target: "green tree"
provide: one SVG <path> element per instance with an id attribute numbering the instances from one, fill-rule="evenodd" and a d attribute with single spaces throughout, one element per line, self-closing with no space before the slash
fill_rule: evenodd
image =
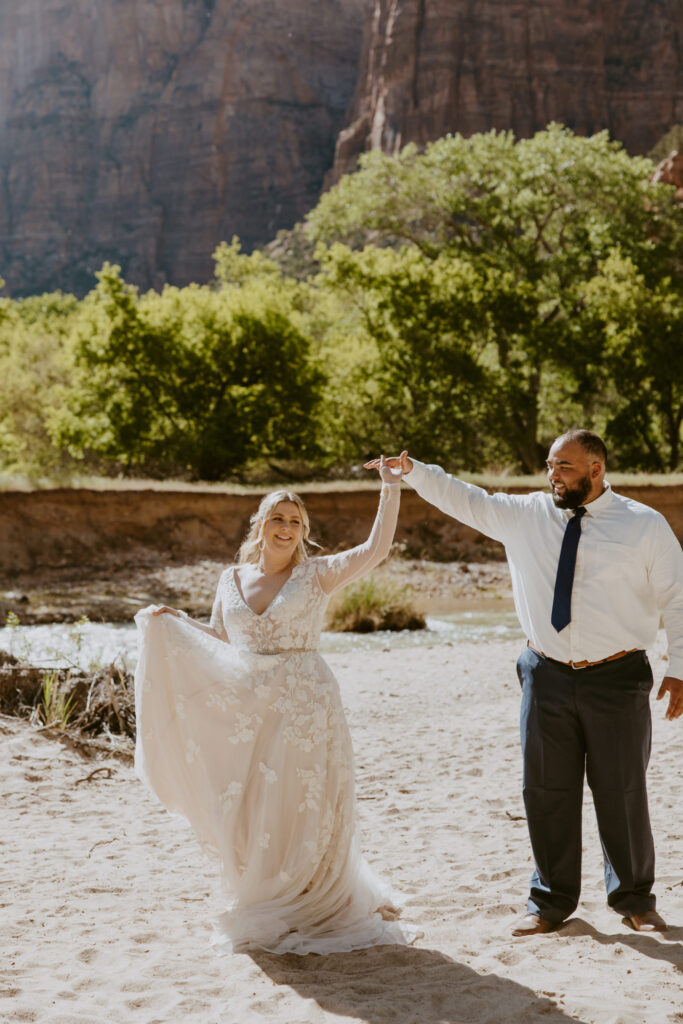
<path id="1" fill-rule="evenodd" d="M 473 268 L 465 262 L 449 259 L 426 261 L 416 249 L 380 249 L 369 246 L 358 252 L 338 243 L 323 254 L 324 268 L 320 283 L 339 298 L 344 295 L 354 315 L 347 313 L 342 338 L 334 331 L 328 339 L 328 349 L 346 354 L 328 364 L 327 404 L 340 454 L 357 460 L 402 443 L 411 447 L 426 458 L 459 459 L 462 464 L 475 464 L 482 458 L 486 397 L 494 383 L 481 361 L 476 339 L 480 336 L 482 286 Z"/>
<path id="2" fill-rule="evenodd" d="M 677 469 L 681 461 L 681 427 L 683 423 L 683 287 L 666 276 L 650 286 L 631 259 L 616 251 L 602 265 L 599 273 L 587 284 L 586 295 L 589 309 L 598 322 L 603 348 L 602 368 L 604 393 L 610 397 L 605 429 L 608 441 L 621 461 L 633 468 Z"/>
<path id="3" fill-rule="evenodd" d="M 83 325 L 78 355 L 82 375 L 79 388 L 55 427 L 59 439 L 80 456 L 95 455 L 144 472 L 183 472 L 209 480 L 218 479 L 254 458 L 310 457 L 316 452 L 314 418 L 320 390 L 320 375 L 310 363 L 308 341 L 276 304 L 267 302 L 268 294 L 246 294 L 244 289 L 191 286 L 183 289 L 168 287 L 159 295 L 153 292 L 141 296 L 121 279 L 119 268 L 106 265 L 98 275 L 99 285 L 83 303 Z"/>
<path id="4" fill-rule="evenodd" d="M 256 280 L 275 285 L 276 291 L 284 288 L 286 281 L 278 264 L 257 249 L 248 255 L 242 252 L 241 243 L 237 236 L 233 236 L 231 243 L 221 242 L 213 253 L 215 282 L 218 287 L 240 286 L 252 283 Z"/>
<path id="5" fill-rule="evenodd" d="M 309 216 L 309 231 L 321 244 L 343 241 L 355 248 L 366 245 L 415 247 L 426 261 L 449 258 L 468 262 L 484 285 L 480 312 L 486 311 L 485 345 L 481 357 L 495 383 L 490 396 L 490 429 L 506 442 L 515 460 L 528 472 L 541 466 L 549 439 L 580 407 L 588 419 L 596 401 L 595 377 L 587 370 L 602 358 L 602 340 L 586 326 L 585 286 L 617 246 L 633 261 L 649 286 L 664 274 L 679 280 L 683 266 L 683 214 L 669 187 L 647 184 L 652 162 L 629 156 L 604 133 L 581 139 L 556 124 L 528 139 L 515 142 L 512 134 L 491 132 L 466 139 L 454 135 L 430 144 L 422 154 L 412 145 L 394 157 L 377 152 L 364 155 L 359 172 L 347 176 L 325 195 Z M 417 362 L 414 373 L 424 372 Z"/>
<path id="6" fill-rule="evenodd" d="M 52 415 L 59 409 L 64 389 L 70 386 L 75 374 L 73 338 L 79 310 L 77 301 L 73 296 L 51 293 L 14 301 L 7 299 L 0 300 L 0 464 L 6 469 L 36 477 L 48 474 L 60 476 L 69 470 L 69 460 L 54 442 L 50 426 Z"/>

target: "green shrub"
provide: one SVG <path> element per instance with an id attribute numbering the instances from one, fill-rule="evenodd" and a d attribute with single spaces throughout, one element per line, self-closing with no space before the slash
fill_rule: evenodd
<path id="1" fill-rule="evenodd" d="M 410 602 L 411 590 L 406 586 L 400 586 L 373 576 L 369 577 L 346 588 L 338 602 L 331 611 L 327 628 L 334 632 L 356 632 L 365 633 L 380 630 L 390 630 L 395 631 L 407 629 L 413 630 L 426 628 L 425 617 L 413 608 Z"/>

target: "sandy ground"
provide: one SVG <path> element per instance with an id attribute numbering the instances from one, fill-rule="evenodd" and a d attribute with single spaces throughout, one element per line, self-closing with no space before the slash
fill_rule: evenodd
<path id="1" fill-rule="evenodd" d="M 330 655 L 344 694 L 356 750 L 360 816 L 366 855 L 406 898 L 405 918 L 423 929 L 424 936 L 413 948 L 385 947 L 328 957 L 216 956 L 208 945 L 212 918 L 220 909 L 218 880 L 182 821 L 167 814 L 136 780 L 131 763 L 116 760 L 88 761 L 17 720 L 0 718 L 0 769 L 4 801 L 0 815 L 0 1021 L 60 1024 L 350 1024 L 508 1024 L 514 1022 L 609 1024 L 672 1024 L 683 1021 L 683 842 L 681 835 L 683 722 L 666 723 L 661 704 L 654 704 L 654 750 L 650 773 L 651 808 L 657 849 L 659 907 L 672 926 L 664 935 L 635 934 L 605 905 L 600 851 L 590 801 L 586 801 L 583 899 L 576 915 L 557 934 L 511 939 L 508 929 L 523 907 L 531 865 L 521 797 L 517 721 L 519 694 L 514 672 L 517 642 Z M 655 670 L 660 679 L 665 665 L 658 657 Z"/>

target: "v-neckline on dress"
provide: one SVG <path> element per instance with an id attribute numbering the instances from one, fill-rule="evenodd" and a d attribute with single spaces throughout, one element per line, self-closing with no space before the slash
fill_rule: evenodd
<path id="1" fill-rule="evenodd" d="M 258 618 L 262 618 L 271 608 L 275 602 L 292 578 L 293 574 L 302 563 L 297 563 L 292 569 L 288 577 L 272 598 L 266 607 L 259 613 L 254 610 L 248 603 L 244 597 L 241 588 L 238 578 L 236 574 L 238 566 L 232 566 L 232 578 L 235 589 L 241 602 L 252 615 Z"/>

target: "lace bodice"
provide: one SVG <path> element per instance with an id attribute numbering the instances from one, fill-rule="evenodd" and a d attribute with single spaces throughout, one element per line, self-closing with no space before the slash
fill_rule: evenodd
<path id="1" fill-rule="evenodd" d="M 400 498 L 400 484 L 383 484 L 375 522 L 368 540 L 363 544 L 337 554 L 311 558 L 296 566 L 285 583 L 262 614 L 255 613 L 243 599 L 236 577 L 239 568 L 231 565 L 221 574 L 211 617 L 211 629 L 220 637 L 239 649 L 264 654 L 317 649 L 329 598 L 336 591 L 369 571 L 386 557 L 389 552 L 397 520 Z"/>

